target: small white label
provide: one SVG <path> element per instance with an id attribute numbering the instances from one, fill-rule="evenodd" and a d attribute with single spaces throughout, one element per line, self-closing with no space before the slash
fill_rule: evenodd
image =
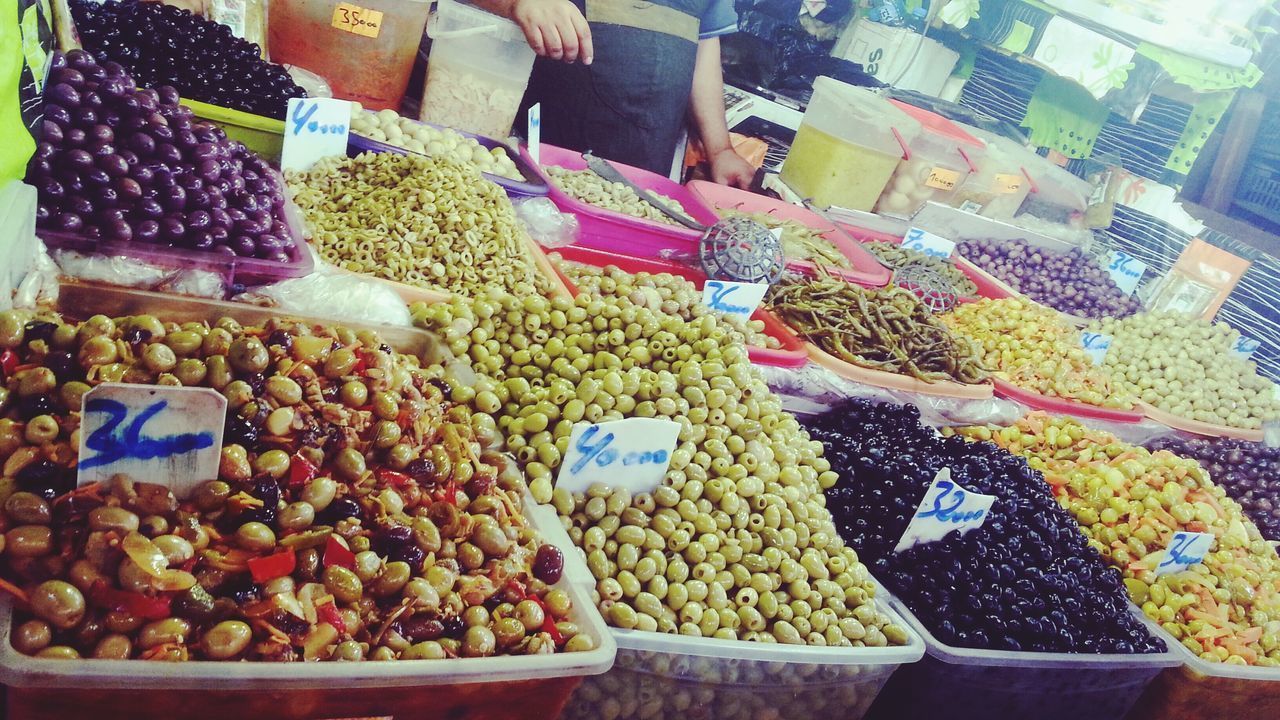
<path id="1" fill-rule="evenodd" d="M 209 388 L 193 388 L 112 383 L 103 383 L 85 394 L 83 398 L 78 470 L 78 485 L 106 481 L 116 474 L 125 474 L 135 480 L 167 485 L 180 498 L 197 485 L 218 476 L 227 403 L 225 396 Z"/>
<path id="2" fill-rule="evenodd" d="M 572 428 L 566 452 L 558 472 L 557 485 L 573 492 L 584 491 L 593 483 L 600 482 L 616 487 L 625 487 L 633 492 L 648 492 L 660 485 L 667 471 L 681 428 L 679 423 L 665 419 L 637 417 L 597 424 L 579 423 Z"/>
<path id="3" fill-rule="evenodd" d="M 743 283 L 715 280 L 707 280 L 703 290 L 703 303 L 712 310 L 749 319 L 761 302 L 769 287 L 767 283 Z"/>
<path id="4" fill-rule="evenodd" d="M 1260 346 L 1260 342 L 1242 335 L 1235 340 L 1230 351 L 1232 355 L 1241 359 L 1248 360 L 1252 355 Z"/>
<path id="5" fill-rule="evenodd" d="M 1192 566 L 1201 562 L 1205 554 L 1209 552 L 1215 539 L 1213 534 L 1181 531 L 1177 531 L 1174 535 L 1162 560 L 1155 570 L 1156 576 L 1181 572 Z"/>
<path id="6" fill-rule="evenodd" d="M 308 170 L 315 161 L 328 156 L 346 156 L 350 121 L 352 114 L 352 104 L 348 101 L 329 98 L 308 99 L 304 98 L 295 98 L 288 101 L 281 164 L 282 170 Z"/>
<path id="7" fill-rule="evenodd" d="M 1109 350 L 1112 344 L 1113 338 L 1111 335 L 1087 332 L 1081 333 L 1081 342 L 1083 349 L 1094 365 L 1102 365 Z"/>
<path id="8" fill-rule="evenodd" d="M 927 255 L 945 259 L 951 256 L 956 246 L 955 242 L 912 226 L 905 237 L 902 244 L 904 248 L 921 252 Z"/>
<path id="9" fill-rule="evenodd" d="M 972 200 L 966 200 L 960 205 L 959 209 L 963 212 L 974 214 L 980 213 L 984 207 L 982 204 Z"/>
<path id="10" fill-rule="evenodd" d="M 1114 250 L 1107 256 L 1107 271 L 1121 291 L 1127 295 L 1131 295 L 1141 280 L 1147 268 L 1145 263 L 1122 251 Z"/>
<path id="11" fill-rule="evenodd" d="M 1280 447 L 1280 419 L 1271 419 L 1263 422 L 1262 426 L 1264 443 L 1268 447 Z M 1275 387 L 1280 388 L 1280 386 Z"/>
<path id="12" fill-rule="evenodd" d="M 951 480 L 949 468 L 943 468 L 936 475 L 900 541 L 895 548 L 895 554 L 915 545 L 940 540 L 949 533 L 958 530 L 962 534 L 982 526 L 996 498 L 967 491 Z"/>
<path id="13" fill-rule="evenodd" d="M 540 165 L 540 143 L 541 117 L 540 102 L 529 108 L 527 115 L 527 139 L 528 151 L 534 162 Z"/>

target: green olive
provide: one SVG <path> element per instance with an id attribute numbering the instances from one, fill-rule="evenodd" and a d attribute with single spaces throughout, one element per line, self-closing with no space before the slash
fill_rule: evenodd
<path id="1" fill-rule="evenodd" d="M 341 475 L 350 480 L 359 480 L 367 470 L 364 456 L 356 449 L 348 447 L 340 451 L 334 461 L 334 466 Z"/>
<path id="2" fill-rule="evenodd" d="M 205 633 L 200 640 L 200 646 L 203 653 L 208 657 L 215 660 L 226 660 L 237 656 L 247 648 L 252 639 L 252 630 L 247 623 L 236 620 L 227 620 L 216 625 Z"/>
<path id="3" fill-rule="evenodd" d="M 144 649 L 150 649 L 163 644 L 184 644 L 192 631 L 191 623 L 184 619 L 172 617 L 155 621 L 143 626 L 138 636 L 138 644 Z"/>
<path id="4" fill-rule="evenodd" d="M 209 387 L 220 391 L 229 385 L 234 379 L 234 374 L 225 355 L 219 354 L 206 356 L 204 363 L 206 370 L 205 379 Z"/>
<path id="5" fill-rule="evenodd" d="M 341 402 L 349 407 L 356 408 L 362 408 L 368 401 L 369 393 L 368 388 L 365 384 L 359 380 L 350 380 L 342 385 L 339 392 L 339 398 Z"/>
<path id="6" fill-rule="evenodd" d="M 39 415 L 28 421 L 25 430 L 25 438 L 29 444 L 39 446 L 46 445 L 55 441 L 58 437 L 61 431 L 58 421 L 50 415 Z"/>
<path id="7" fill-rule="evenodd" d="M 462 641 L 461 652 L 464 657 L 485 657 L 493 655 L 496 650 L 497 641 L 492 630 L 484 626 L 477 625 L 468 627 Z"/>
<path id="8" fill-rule="evenodd" d="M 193 492 L 192 499 L 198 508 L 203 511 L 208 512 L 222 508 L 233 489 L 227 482 L 220 480 L 210 480 L 198 485 Z"/>
<path id="9" fill-rule="evenodd" d="M 117 343 L 108 336 L 94 336 L 81 344 L 78 355 L 78 360 L 83 367 L 88 368 L 98 365 L 106 365 L 116 362 L 119 357 Z"/>
<path id="10" fill-rule="evenodd" d="M 302 388 L 296 381 L 291 378 L 280 375 L 273 375 L 267 379 L 265 387 L 267 394 L 283 405 L 290 406 L 298 404 L 302 399 Z"/>
<path id="11" fill-rule="evenodd" d="M 89 511 L 88 520 L 90 529 L 96 531 L 115 531 L 122 536 L 128 533 L 139 529 L 140 521 L 138 515 L 124 508 L 107 506 L 102 506 Z"/>
<path id="12" fill-rule="evenodd" d="M 162 535 L 153 539 L 153 543 L 164 555 L 169 566 L 174 567 L 182 565 L 192 559 L 195 555 L 195 549 L 189 541 L 177 535 Z"/>
<path id="13" fill-rule="evenodd" d="M 132 658 L 133 644 L 127 635 L 111 633 L 105 635 L 99 639 L 93 650 L 92 658 L 99 659 L 126 660 Z"/>
<path id="14" fill-rule="evenodd" d="M 305 529 L 311 526 L 315 519 L 315 509 L 311 504 L 304 501 L 299 501 L 290 504 L 280 511 L 277 522 L 281 529 L 297 531 Z"/>
<path id="15" fill-rule="evenodd" d="M 169 346 L 158 343 L 152 343 L 147 346 L 142 355 L 143 364 L 153 373 L 169 372 L 175 368 L 178 360 L 176 354 Z"/>
<path id="16" fill-rule="evenodd" d="M 277 449 L 272 449 L 261 454 L 253 461 L 253 470 L 256 475 L 266 475 L 276 479 L 281 479 L 288 474 L 292 462 L 287 452 Z"/>
<path id="17" fill-rule="evenodd" d="M 334 597 L 338 602 L 346 604 L 358 602 L 363 595 L 363 584 L 353 571 L 339 565 L 330 565 L 325 568 L 322 576 L 325 587 Z"/>
<path id="18" fill-rule="evenodd" d="M 31 592 L 28 600 L 32 613 L 57 628 L 68 629 L 76 626 L 84 617 L 86 609 L 85 599 L 80 590 L 70 583 L 58 580 L 48 580 L 36 586 Z"/>
<path id="19" fill-rule="evenodd" d="M 184 358 L 178 362 L 173 371 L 174 376 L 185 386 L 198 386 L 202 384 L 208 375 L 207 367 L 205 362 L 201 360 L 193 358 Z"/>
<path id="20" fill-rule="evenodd" d="M 4 510 L 9 519 L 19 524 L 30 525 L 49 525 L 52 520 L 52 513 L 49 504 L 42 498 L 32 493 L 20 491 L 10 496 L 4 503 Z"/>
<path id="21" fill-rule="evenodd" d="M 53 553 L 53 534 L 49 527 L 38 525 L 24 525 L 13 528 L 6 532 L 4 545 L 6 554 L 13 557 L 30 558 L 45 556 Z"/>
<path id="22" fill-rule="evenodd" d="M 412 571 L 408 563 L 399 561 L 387 563 L 371 588 L 371 592 L 378 597 L 386 597 L 399 594 L 412 575 Z"/>
<path id="23" fill-rule="evenodd" d="M 266 552 L 274 549 L 276 542 L 276 535 L 269 526 L 257 521 L 253 521 L 242 524 L 235 533 L 235 539 L 238 546 L 251 552 Z"/>
<path id="24" fill-rule="evenodd" d="M 335 498 L 338 487 L 338 483 L 329 476 L 321 476 L 312 479 L 302 490 L 301 499 L 312 507 L 315 512 L 323 512 Z"/>
<path id="25" fill-rule="evenodd" d="M 354 369 L 359 360 L 353 351 L 347 348 L 339 348 L 331 352 L 329 358 L 325 361 L 323 374 L 328 378 L 337 379 L 349 375 Z"/>
<path id="26" fill-rule="evenodd" d="M 16 374 L 17 382 L 17 392 L 20 397 L 33 397 L 46 395 L 53 391 L 57 384 L 57 379 L 53 371 L 45 367 L 38 367 L 20 371 Z"/>
<path id="27" fill-rule="evenodd" d="M 447 655 L 443 647 L 439 642 L 433 641 L 424 641 L 413 645 L 407 649 L 401 654 L 400 658 L 404 660 L 424 660 L 445 659 Z"/>
<path id="28" fill-rule="evenodd" d="M 31 620 L 21 624 L 14 629 L 11 636 L 11 642 L 15 649 L 26 655 L 33 655 L 51 644 L 53 637 L 53 630 L 49 623 L 42 620 Z M 4 315 L 0 315 L 1 321 Z"/>
<path id="29" fill-rule="evenodd" d="M 22 344 L 25 334 L 25 323 L 22 317 L 15 311 L 9 310 L 0 313 L 0 348 L 8 349 L 17 348 Z"/>
<path id="30" fill-rule="evenodd" d="M 237 371 L 243 373 L 260 373 L 266 370 L 270 361 L 269 353 L 261 341 L 253 337 L 240 337 L 231 342 L 227 355 L 231 366 Z"/>

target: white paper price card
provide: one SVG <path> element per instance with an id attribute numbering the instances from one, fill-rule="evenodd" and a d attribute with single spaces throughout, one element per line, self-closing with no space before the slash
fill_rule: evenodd
<path id="1" fill-rule="evenodd" d="M 349 101 L 327 98 L 295 98 L 288 100 L 281 163 L 282 170 L 307 170 L 319 159 L 330 156 L 346 156 L 352 107 Z"/>
<path id="2" fill-rule="evenodd" d="M 1083 349 L 1094 365 L 1102 365 L 1113 341 L 1113 336 L 1099 333 L 1081 332 L 1081 342 Z"/>
<path id="3" fill-rule="evenodd" d="M 1121 291 L 1128 295 L 1132 294 L 1141 280 L 1147 268 L 1146 264 L 1123 251 L 1112 250 L 1107 257 L 1107 270 Z"/>
<path id="4" fill-rule="evenodd" d="M 703 303 L 712 310 L 748 319 L 756 310 L 770 286 L 764 283 L 743 283 L 715 280 L 707 280 L 703 290 Z"/>
<path id="5" fill-rule="evenodd" d="M 105 383 L 94 388 L 83 396 L 78 472 L 78 485 L 108 480 L 116 474 L 124 474 L 136 480 L 166 485 L 180 498 L 197 485 L 218 476 L 227 403 L 226 397 L 211 389 Z"/>
<path id="6" fill-rule="evenodd" d="M 970 492 L 961 487 L 951 479 L 949 468 L 943 468 L 938 472 L 895 549 L 895 554 L 918 544 L 941 540 L 950 532 L 958 530 L 962 534 L 982 526 L 996 498 L 992 496 Z"/>
<path id="7" fill-rule="evenodd" d="M 1251 338 L 1244 336 L 1239 336 L 1232 345 L 1231 354 L 1236 357 L 1246 360 L 1250 358 L 1253 354 L 1260 346 L 1260 342 Z"/>
<path id="8" fill-rule="evenodd" d="M 534 162 L 540 164 L 540 142 L 541 120 L 541 113 L 540 102 L 529 108 L 527 116 L 527 143 L 528 151 Z"/>
<path id="9" fill-rule="evenodd" d="M 1160 563 L 1155 569 L 1156 575 L 1161 575 L 1181 572 L 1194 565 L 1202 562 L 1204 555 L 1209 552 L 1215 539 L 1212 534 L 1206 533 L 1180 531 L 1175 533 Z"/>
<path id="10" fill-rule="evenodd" d="M 902 244 L 904 248 L 921 252 L 927 255 L 942 258 L 949 258 L 955 249 L 955 242 L 918 228 L 912 227 L 907 233 Z"/>
<path id="11" fill-rule="evenodd" d="M 668 469 L 681 427 L 679 423 L 667 419 L 633 417 L 626 419 L 596 424 L 580 423 L 574 426 L 557 477 L 557 486 L 576 492 L 586 490 L 592 483 L 601 482 L 617 487 L 625 487 L 634 492 L 648 492 L 660 485 Z"/>

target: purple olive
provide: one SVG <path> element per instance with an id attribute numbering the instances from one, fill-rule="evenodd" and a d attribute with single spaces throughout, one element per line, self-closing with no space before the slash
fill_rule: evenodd
<path id="1" fill-rule="evenodd" d="M 128 242 L 132 240 L 133 236 L 133 230 L 131 225 L 122 219 L 108 223 L 104 223 L 104 234 L 110 239 L 122 242 Z"/>
<path id="2" fill-rule="evenodd" d="M 73 68 L 64 67 L 52 71 L 49 76 L 49 82 L 54 83 L 64 83 L 75 87 L 79 87 L 84 84 L 85 80 L 84 74 Z"/>
<path id="3" fill-rule="evenodd" d="M 111 154 L 98 159 L 97 165 L 109 175 L 113 177 L 123 177 L 129 174 L 130 167 L 127 161 L 118 154 Z"/>
<path id="4" fill-rule="evenodd" d="M 96 159 L 115 154 L 115 147 L 108 143 L 103 143 L 101 144 L 93 144 L 89 146 L 88 150 L 92 156 Z"/>
<path id="5" fill-rule="evenodd" d="M 50 177 L 53 173 L 53 165 L 51 161 L 47 159 L 33 158 L 29 166 L 28 175 L 29 180 L 37 180 L 43 178 Z"/>
<path id="6" fill-rule="evenodd" d="M 85 187 L 99 188 L 109 186 L 112 181 L 112 177 L 105 171 L 100 168 L 95 167 L 84 171 L 81 175 Z"/>
<path id="7" fill-rule="evenodd" d="M 47 144 L 62 144 L 64 137 L 63 130 L 61 126 L 49 119 L 44 119 L 41 125 L 41 139 Z"/>
<path id="8" fill-rule="evenodd" d="M 63 144 L 68 147 L 75 148 L 83 147 L 87 141 L 87 135 L 83 129 L 74 127 L 66 130 Z"/>
<path id="9" fill-rule="evenodd" d="M 47 99 L 58 104 L 68 108 L 78 107 L 81 103 L 81 94 L 76 88 L 69 84 L 65 83 L 58 83 L 48 88 L 45 94 Z"/>
<path id="10" fill-rule="evenodd" d="M 98 123 L 98 113 L 92 107 L 82 106 L 73 112 L 73 119 L 76 125 L 83 128 L 90 128 Z"/>
<path id="11" fill-rule="evenodd" d="M 136 204 L 136 210 L 140 218 L 156 220 L 164 215 L 164 209 L 158 201 L 148 198 L 144 198 Z"/>
<path id="12" fill-rule="evenodd" d="M 154 220 L 145 220 L 135 225 L 133 234 L 136 241 L 150 244 L 158 242 L 160 238 L 160 224 Z"/>
<path id="13" fill-rule="evenodd" d="M 209 213 L 203 210 L 196 210 L 187 214 L 186 219 L 186 224 L 189 229 L 195 231 L 204 231 L 209 230 L 212 226 L 212 219 Z"/>
<path id="14" fill-rule="evenodd" d="M 214 242 L 215 245 L 221 245 L 225 246 L 228 242 L 230 238 L 230 231 L 225 227 L 214 225 L 209 229 L 209 233 Z"/>
<path id="15" fill-rule="evenodd" d="M 67 212 L 57 213 L 54 219 L 54 227 L 58 230 L 66 232 L 77 232 L 83 229 L 84 225 L 82 218 L 74 213 Z"/>
<path id="16" fill-rule="evenodd" d="M 179 241 L 184 236 L 186 229 L 181 219 L 177 217 L 170 216 L 160 220 L 161 232 L 162 237 L 167 241 L 173 243 Z"/>
<path id="17" fill-rule="evenodd" d="M 173 130 L 166 126 L 148 126 L 148 130 L 157 143 L 168 143 L 172 141 L 174 136 Z"/>
<path id="18" fill-rule="evenodd" d="M 195 250 L 208 251 L 214 247 L 214 241 L 211 233 L 206 230 L 201 232 L 189 232 L 187 238 L 188 246 Z"/>
<path id="19" fill-rule="evenodd" d="M 105 207 L 99 209 L 96 214 L 96 218 L 100 224 L 105 226 L 118 221 L 123 221 L 127 220 L 127 210 L 120 207 Z"/>
<path id="20" fill-rule="evenodd" d="M 172 212 L 182 211 L 185 207 L 187 198 L 187 194 L 185 190 L 179 186 L 175 185 L 168 189 L 161 201 L 165 208 Z"/>
<path id="21" fill-rule="evenodd" d="M 267 234 L 258 237 L 257 242 L 257 251 L 256 253 L 259 258 L 267 259 L 280 252 L 283 251 L 283 244 L 279 237 Z"/>
<path id="22" fill-rule="evenodd" d="M 105 124 L 99 124 L 92 127 L 87 133 L 88 138 L 92 141 L 97 143 L 106 144 L 114 143 L 115 137 L 114 130 L 109 126 Z"/>
<path id="23" fill-rule="evenodd" d="M 68 151 L 63 155 L 63 159 L 66 166 L 78 170 L 85 170 L 94 166 L 94 161 L 93 157 L 89 152 L 79 149 L 73 149 Z"/>
<path id="24" fill-rule="evenodd" d="M 254 257 L 256 248 L 253 238 L 245 235 L 238 235 L 233 238 L 230 247 L 234 250 L 236 255 L 243 257 Z"/>
<path id="25" fill-rule="evenodd" d="M 48 206 L 43 203 L 38 203 L 36 210 L 36 221 L 39 226 L 43 227 L 48 225 L 52 217 L 52 213 Z"/>
<path id="26" fill-rule="evenodd" d="M 112 187 L 108 186 L 104 186 L 97 189 L 96 205 L 100 208 L 113 208 L 117 206 L 119 202 L 119 196 L 116 190 Z"/>
<path id="27" fill-rule="evenodd" d="M 86 198 L 81 196 L 72 196 L 67 198 L 63 205 L 64 210 L 83 216 L 91 216 L 94 212 L 95 208 L 93 202 Z"/>
<path id="28" fill-rule="evenodd" d="M 147 186 L 153 184 L 155 177 L 153 168 L 147 165 L 140 164 L 131 168 L 131 175 L 140 185 Z"/>
<path id="29" fill-rule="evenodd" d="M 159 161 L 171 165 L 176 165 L 182 161 L 182 156 L 177 147 L 169 143 L 159 143 L 156 148 L 156 156 Z"/>
<path id="30" fill-rule="evenodd" d="M 99 82 L 97 89 L 97 93 L 104 98 L 118 99 L 124 96 L 128 92 L 124 83 L 116 78 L 105 78 Z"/>
<path id="31" fill-rule="evenodd" d="M 164 85 L 156 89 L 159 102 L 165 105 L 178 105 L 180 98 L 178 90 L 173 87 L 168 85 Z"/>

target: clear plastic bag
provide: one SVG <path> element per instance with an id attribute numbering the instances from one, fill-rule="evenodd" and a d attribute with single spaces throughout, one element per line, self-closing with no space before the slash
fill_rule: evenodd
<path id="1" fill-rule="evenodd" d="M 578 239 L 579 225 L 576 216 L 569 213 L 562 213 L 548 197 L 532 197 L 515 201 L 514 206 L 518 217 L 532 239 L 540 245 L 547 248 L 558 248 L 571 245 Z"/>
<path id="2" fill-rule="evenodd" d="M 333 93 L 331 87 L 325 78 L 311 71 L 296 65 L 284 65 L 294 82 L 303 88 L 309 98 L 333 98 Z"/>
<path id="3" fill-rule="evenodd" d="M 256 288 L 232 299 L 236 301 L 275 307 L 282 310 L 333 318 L 337 320 L 401 326 L 412 326 L 412 320 L 408 309 L 404 302 L 393 290 L 375 280 L 328 265 L 317 258 L 315 271 L 309 275 Z M 307 245 L 307 252 L 314 251 Z"/>
<path id="4" fill-rule="evenodd" d="M 204 269 L 174 265 L 168 266 L 119 255 L 88 253 L 62 248 L 51 253 L 53 260 L 65 275 L 76 279 L 138 289 L 172 293 L 211 299 L 222 299 L 227 293 L 227 278 L 224 274 Z"/>

